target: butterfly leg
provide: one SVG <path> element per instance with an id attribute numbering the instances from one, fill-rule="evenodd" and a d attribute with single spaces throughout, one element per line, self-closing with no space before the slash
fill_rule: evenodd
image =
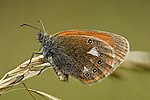
<path id="1" fill-rule="evenodd" d="M 31 64 L 32 58 L 35 56 L 33 55 L 38 55 L 36 54 L 41 55 L 42 53 L 43 52 L 38 52 L 34 51 L 32 54 L 28 64 L 26 65 L 29 66 L 30 62 Z"/>
<path id="2" fill-rule="evenodd" d="M 54 67 L 55 66 L 52 61 L 52 58 L 50 57 L 46 58 L 44 58 L 45 62 L 47 62 L 51 65 L 49 66 L 47 66 L 43 67 L 37 75 L 40 75 L 44 69 L 49 68 L 47 67 L 52 67 L 53 66 Z"/>
<path id="3" fill-rule="evenodd" d="M 43 71 L 45 69 L 49 67 L 50 66 L 45 66 L 47 67 L 42 68 L 38 74 L 36 75 L 40 75 Z"/>

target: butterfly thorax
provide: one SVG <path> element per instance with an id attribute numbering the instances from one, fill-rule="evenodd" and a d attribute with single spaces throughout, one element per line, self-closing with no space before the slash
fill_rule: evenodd
<path id="1" fill-rule="evenodd" d="M 38 32 L 38 35 L 37 39 L 41 45 L 42 47 L 41 48 L 41 52 L 45 59 L 46 60 L 48 60 L 49 56 L 50 58 L 52 54 L 51 55 L 51 51 L 52 47 L 51 49 L 52 41 L 51 36 L 45 33 L 40 32 L 39 34 Z"/>

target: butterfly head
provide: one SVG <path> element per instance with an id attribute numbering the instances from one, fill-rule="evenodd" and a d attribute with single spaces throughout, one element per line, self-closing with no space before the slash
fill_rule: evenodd
<path id="1" fill-rule="evenodd" d="M 37 36 L 37 39 L 39 42 L 40 43 L 43 45 L 47 44 L 46 43 L 49 39 L 49 35 L 45 33 L 40 31 Z"/>
<path id="2" fill-rule="evenodd" d="M 26 26 L 27 26 L 35 29 L 40 31 L 37 36 L 37 39 L 39 42 L 40 43 L 43 45 L 45 45 L 48 40 L 50 36 L 45 32 L 45 29 L 43 24 L 41 20 L 37 21 L 40 22 L 40 23 L 42 27 L 42 29 L 40 29 L 31 25 L 27 24 L 23 24 L 19 27 Z"/>

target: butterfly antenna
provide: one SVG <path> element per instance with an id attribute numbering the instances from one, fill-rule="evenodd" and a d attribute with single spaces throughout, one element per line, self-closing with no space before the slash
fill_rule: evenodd
<path id="1" fill-rule="evenodd" d="M 42 30 L 38 28 L 28 24 L 24 24 L 20 25 L 20 27 L 27 26 L 33 28 L 42 32 L 44 32 Z"/>
<path id="2" fill-rule="evenodd" d="M 42 22 L 43 21 L 39 19 L 38 21 L 41 25 L 44 33 L 45 33 L 45 28 Z"/>

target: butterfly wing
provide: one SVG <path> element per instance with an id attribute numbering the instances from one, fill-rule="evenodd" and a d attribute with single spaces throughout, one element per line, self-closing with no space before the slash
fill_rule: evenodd
<path id="1" fill-rule="evenodd" d="M 53 36 L 53 40 L 55 40 L 55 46 L 53 47 L 57 47 L 55 56 L 53 56 L 53 60 L 55 64 L 59 71 L 63 73 L 68 74 L 78 79 L 83 83 L 89 84 L 90 83 L 96 82 L 104 77 L 108 76 L 110 74 L 115 70 L 118 65 L 122 63 L 125 58 L 126 57 L 129 50 L 129 45 L 127 40 L 121 36 L 112 33 L 96 31 L 87 31 L 73 30 L 69 30 L 71 31 L 66 31 L 58 33 L 57 34 Z"/>

